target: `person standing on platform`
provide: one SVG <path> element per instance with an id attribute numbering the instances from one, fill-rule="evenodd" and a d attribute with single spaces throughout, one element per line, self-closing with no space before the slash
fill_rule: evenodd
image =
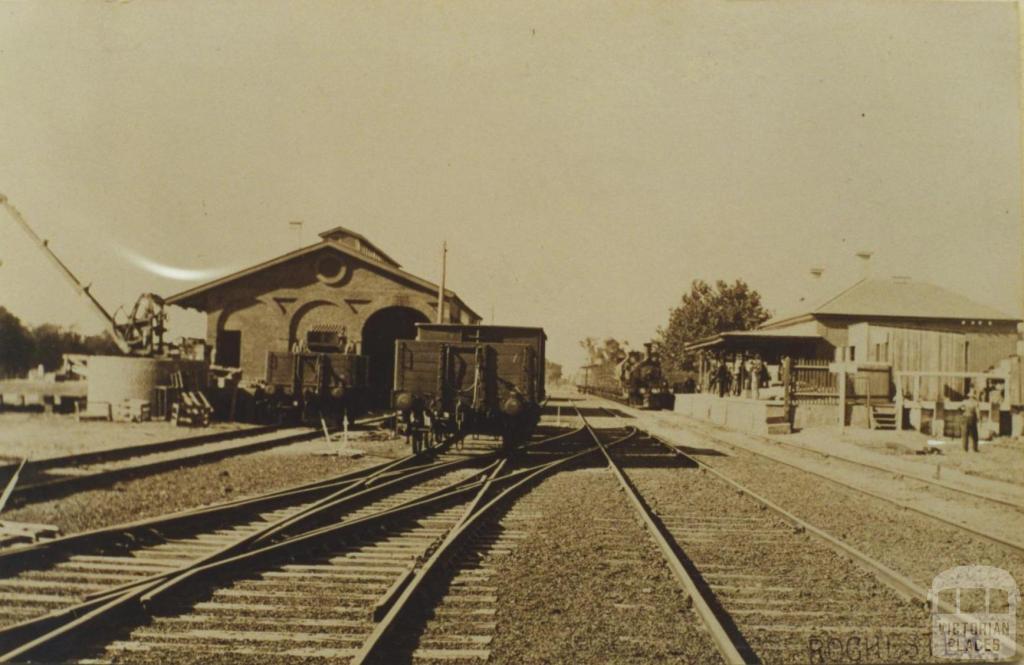
<path id="1" fill-rule="evenodd" d="M 975 397 L 975 392 L 972 388 L 960 407 L 963 412 L 962 423 L 962 434 L 964 451 L 969 453 L 969 442 L 973 441 L 973 452 L 979 452 L 978 443 L 978 429 L 979 403 Z"/>
<path id="2" fill-rule="evenodd" d="M 729 386 L 729 371 L 726 365 L 724 358 L 719 358 L 716 364 L 715 375 L 717 382 L 717 391 L 720 398 L 725 396 L 727 394 Z"/>
<path id="3" fill-rule="evenodd" d="M 738 398 L 743 392 L 743 382 L 744 378 L 743 371 L 743 358 L 742 354 L 736 354 L 736 355 L 732 362 L 732 392 L 733 396 Z"/>
<path id="4" fill-rule="evenodd" d="M 763 364 L 759 355 L 756 353 L 750 361 L 749 371 L 750 391 L 750 399 L 759 400 L 759 394 L 762 378 Z"/>

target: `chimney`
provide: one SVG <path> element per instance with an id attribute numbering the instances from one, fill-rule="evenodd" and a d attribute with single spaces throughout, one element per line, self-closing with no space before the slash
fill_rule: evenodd
<path id="1" fill-rule="evenodd" d="M 861 260 L 861 278 L 864 279 L 870 277 L 871 268 L 870 264 L 870 260 L 873 255 L 873 251 L 863 250 L 856 253 L 857 258 Z"/>

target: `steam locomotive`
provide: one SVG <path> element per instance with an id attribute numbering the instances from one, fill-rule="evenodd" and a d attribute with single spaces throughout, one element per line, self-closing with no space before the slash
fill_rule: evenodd
<path id="1" fill-rule="evenodd" d="M 397 430 L 408 438 L 416 452 L 431 447 L 449 444 L 472 434 L 500 435 L 507 449 L 528 439 L 540 419 L 540 405 L 544 398 L 544 368 L 546 334 L 541 328 L 450 324 L 417 324 L 417 339 L 396 341 L 393 405 L 398 414 Z"/>
<path id="2" fill-rule="evenodd" d="M 639 352 L 630 352 L 619 367 L 619 378 L 623 393 L 630 405 L 653 410 L 673 408 L 674 397 L 668 381 L 663 372 L 657 352 L 653 350 L 653 343 L 645 343 L 645 352 L 642 356 Z"/>
<path id="3" fill-rule="evenodd" d="M 582 392 L 600 395 L 629 405 L 651 410 L 670 409 L 674 406 L 674 396 L 669 382 L 662 369 L 658 354 L 654 349 L 654 343 L 645 343 L 645 352 L 631 351 L 616 365 L 592 365 L 586 368 L 586 373 L 583 382 L 576 387 Z"/>

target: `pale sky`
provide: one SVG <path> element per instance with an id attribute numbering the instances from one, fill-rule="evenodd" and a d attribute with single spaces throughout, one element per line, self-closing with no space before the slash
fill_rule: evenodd
<path id="1" fill-rule="evenodd" d="M 820 264 L 837 286 L 856 276 L 854 251 L 872 249 L 875 275 L 898 274 L 935 282 L 1014 315 L 1020 312 L 1021 201 L 1018 20 L 1014 3 L 892 2 L 423 2 L 4 2 L 0 3 L 0 192 L 4 193 L 111 310 L 148 290 L 170 295 L 198 282 L 169 280 L 141 267 L 138 258 L 217 275 L 276 256 L 298 245 L 287 222 L 303 219 L 307 243 L 321 230 L 340 224 L 364 233 L 412 272 L 436 281 L 442 238 L 450 244 L 449 285 L 488 320 L 493 305 L 498 323 L 545 326 L 550 357 L 571 366 L 580 362 L 577 339 L 612 335 L 639 344 L 653 335 L 693 279 L 746 279 L 774 310 L 787 310 L 808 284 L 807 269 Z M 0 303 L 31 324 L 49 321 L 97 331 L 95 319 L 9 219 L 0 212 Z M 176 334 L 203 335 L 202 317 L 171 311 Z"/>

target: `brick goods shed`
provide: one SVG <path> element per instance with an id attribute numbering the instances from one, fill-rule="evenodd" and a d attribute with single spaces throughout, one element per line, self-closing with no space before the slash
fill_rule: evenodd
<path id="1" fill-rule="evenodd" d="M 436 321 L 438 285 L 404 271 L 398 263 L 363 236 L 340 226 L 320 234 L 321 241 L 167 298 L 166 303 L 207 313 L 207 342 L 213 350 L 212 362 L 220 366 L 241 368 L 243 383 L 258 380 L 264 376 L 267 352 L 294 349 L 321 332 L 340 333 L 348 340 L 349 350 L 370 356 L 371 380 L 380 392 L 391 389 L 395 339 L 415 338 L 415 324 Z M 446 291 L 444 321 L 468 324 L 479 323 L 480 317 L 452 291 Z"/>

